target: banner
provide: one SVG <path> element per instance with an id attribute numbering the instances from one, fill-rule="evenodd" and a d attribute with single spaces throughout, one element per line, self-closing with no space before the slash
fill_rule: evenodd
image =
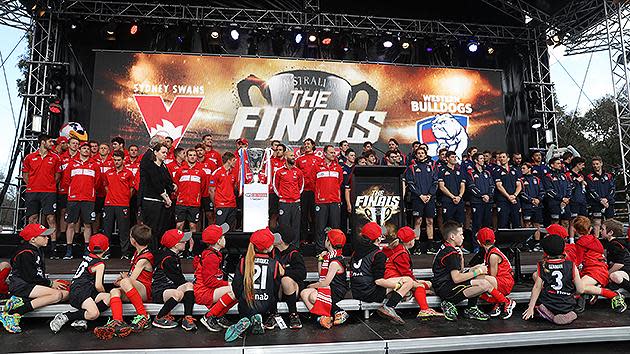
<path id="1" fill-rule="evenodd" d="M 251 146 L 268 147 L 271 140 L 276 139 L 293 146 L 298 145 L 306 138 L 313 138 L 319 145 L 334 144 L 346 139 L 351 144 L 361 144 L 366 141 L 374 141 L 376 148 L 386 149 L 388 139 L 393 137 L 402 145 L 418 140 L 429 145 L 431 156 L 442 146 L 460 153 L 473 144 L 483 149 L 496 150 L 506 148 L 501 73 L 497 71 L 302 60 L 194 55 L 96 52 L 94 90 L 89 128 L 90 137 L 99 141 L 108 141 L 114 136 L 122 136 L 129 143 L 144 145 L 153 134 L 163 130 L 181 147 L 190 147 L 200 142 L 203 135 L 212 132 L 216 149 L 234 151 L 236 138 L 247 137 Z"/>

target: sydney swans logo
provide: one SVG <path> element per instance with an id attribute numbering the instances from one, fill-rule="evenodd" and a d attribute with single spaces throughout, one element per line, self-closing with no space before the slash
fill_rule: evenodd
<path id="1" fill-rule="evenodd" d="M 357 214 L 365 217 L 368 221 L 372 221 L 377 223 L 383 225 L 395 215 L 400 212 L 400 196 L 388 194 L 377 186 L 373 186 L 366 191 L 365 194 L 357 196 L 355 203 L 355 209 Z"/>

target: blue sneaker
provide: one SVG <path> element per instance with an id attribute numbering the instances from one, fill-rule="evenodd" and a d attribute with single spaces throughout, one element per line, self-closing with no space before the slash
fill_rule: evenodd
<path id="1" fill-rule="evenodd" d="M 251 326 L 251 321 L 247 318 L 242 318 L 235 324 L 229 327 L 226 331 L 224 338 L 226 342 L 232 342 L 236 340 L 241 337 L 244 332 Z"/>
<path id="2" fill-rule="evenodd" d="M 262 314 L 254 314 L 256 315 L 252 316 L 250 320 L 251 320 L 252 334 L 256 335 L 260 335 L 264 334 L 265 329 L 263 326 Z"/>
<path id="3" fill-rule="evenodd" d="M 0 314 L 0 321 L 7 332 L 12 333 L 21 333 L 22 331 L 19 325 L 19 323 L 21 316 L 17 314 L 11 315 L 10 315 L 5 312 L 4 312 Z"/>
<path id="4" fill-rule="evenodd" d="M 11 312 L 11 311 L 20 307 L 24 305 L 24 300 L 20 297 L 15 296 L 11 296 L 7 301 L 4 306 L 4 312 Z"/>

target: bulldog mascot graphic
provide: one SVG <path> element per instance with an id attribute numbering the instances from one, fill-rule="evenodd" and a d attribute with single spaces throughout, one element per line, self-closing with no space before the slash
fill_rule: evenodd
<path id="1" fill-rule="evenodd" d="M 462 156 L 465 152 L 468 146 L 469 138 L 467 131 L 469 118 L 463 115 L 454 115 L 450 113 L 445 113 L 427 117 L 417 121 L 417 130 L 418 140 L 422 143 L 426 144 L 429 148 L 428 155 L 437 158 L 438 151 L 442 148 L 446 148 L 450 151 L 455 151 L 458 156 Z"/>

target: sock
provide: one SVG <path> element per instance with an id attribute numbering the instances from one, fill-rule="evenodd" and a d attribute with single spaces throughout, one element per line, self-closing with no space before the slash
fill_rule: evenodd
<path id="1" fill-rule="evenodd" d="M 386 306 L 394 308 L 398 305 L 397 304 L 402 300 L 402 296 L 397 292 L 395 291 L 391 293 L 391 295 L 386 304 Z"/>
<path id="2" fill-rule="evenodd" d="M 141 297 L 137 290 L 133 287 L 130 291 L 126 292 L 125 293 L 125 294 L 134 307 L 138 315 L 146 315 L 147 313 L 145 308 Z"/>
<path id="3" fill-rule="evenodd" d="M 111 297 L 110 302 L 110 306 L 113 320 L 123 321 L 123 316 L 122 301 L 120 297 Z"/>
<path id="4" fill-rule="evenodd" d="M 471 297 L 473 298 L 468 298 L 468 306 L 469 308 L 476 307 L 478 302 L 478 297 Z"/>
<path id="5" fill-rule="evenodd" d="M 489 293 L 496 301 L 494 302 L 503 303 L 507 303 L 508 301 L 504 295 L 495 288 Z"/>
<path id="6" fill-rule="evenodd" d="M 423 287 L 419 287 L 414 290 L 414 297 L 418 304 L 421 310 L 425 310 L 429 309 L 429 308 L 426 297 L 426 291 Z"/>
<path id="7" fill-rule="evenodd" d="M 9 312 L 9 314 L 16 314 L 23 315 L 31 311 L 33 311 L 33 307 L 32 306 L 31 301 L 25 301 L 23 306 L 21 306 Z"/>
<path id="8" fill-rule="evenodd" d="M 230 294 L 224 294 L 210 309 L 206 314 L 206 318 L 211 316 L 216 317 L 221 317 L 225 315 L 229 310 L 237 301 L 231 298 Z"/>
<path id="9" fill-rule="evenodd" d="M 170 313 L 172 310 L 178 303 L 174 298 L 169 298 L 164 304 L 158 313 L 157 316 L 159 318 L 163 317 Z"/>
<path id="10" fill-rule="evenodd" d="M 607 298 L 607 299 L 611 299 L 618 295 L 619 294 L 606 288 L 601 288 L 601 295 Z"/>
<path id="11" fill-rule="evenodd" d="M 624 289 L 628 291 L 630 291 L 630 281 L 628 280 L 622 279 L 622 281 L 619 285 Z M 0 275 L 0 282 L 2 278 Z M 2 274 L 1 271 L 0 274 Z"/>
<path id="12" fill-rule="evenodd" d="M 96 303 L 97 307 L 99 312 L 102 313 L 108 309 L 110 307 L 102 301 L 100 301 Z"/>
<path id="13" fill-rule="evenodd" d="M 56 249 L 56 241 L 52 241 L 51 239 L 50 244 L 50 249 L 53 253 Z"/>
<path id="14" fill-rule="evenodd" d="M 81 309 L 82 310 L 74 311 L 70 311 L 65 313 L 69 321 L 84 320 L 85 318 L 85 310 Z"/>
<path id="15" fill-rule="evenodd" d="M 297 313 L 297 308 L 296 304 L 297 300 L 297 293 L 293 293 L 293 294 L 286 295 L 285 298 L 289 312 L 290 313 Z"/>
<path id="16" fill-rule="evenodd" d="M 193 289 L 185 292 L 182 300 L 184 307 L 184 315 L 187 316 L 192 316 L 193 312 L 193 309 L 195 301 L 194 293 Z"/>

